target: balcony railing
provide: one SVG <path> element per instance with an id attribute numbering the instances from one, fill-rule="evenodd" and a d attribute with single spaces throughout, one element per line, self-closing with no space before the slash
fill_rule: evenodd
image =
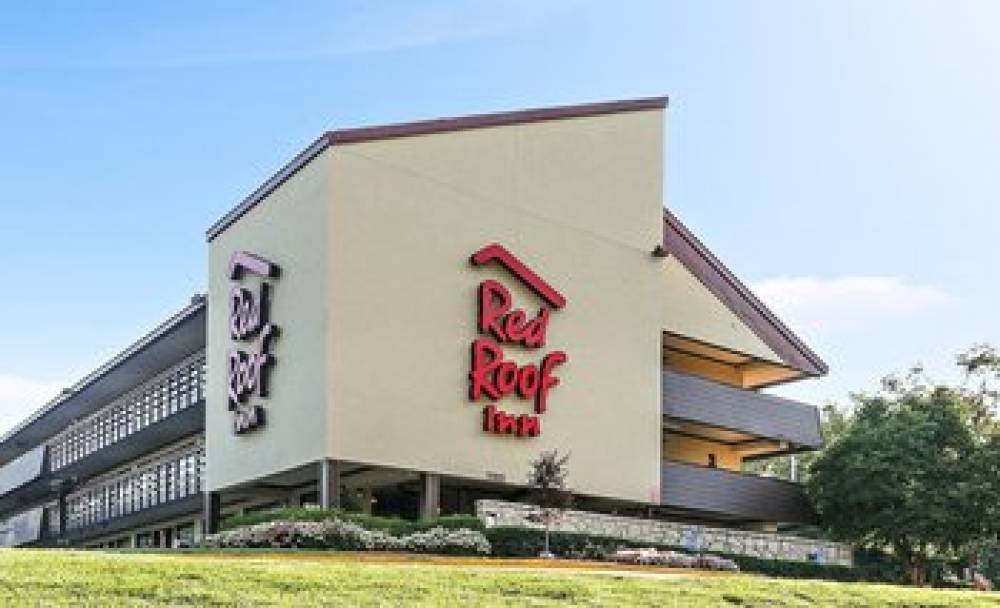
<path id="1" fill-rule="evenodd" d="M 795 483 L 782 480 L 676 461 L 664 460 L 661 469 L 661 504 L 678 509 L 711 513 L 722 519 L 760 522 L 815 523 L 816 515 L 801 486 Z"/>
<path id="2" fill-rule="evenodd" d="M 203 490 L 204 442 L 200 440 L 178 448 L 155 460 L 132 469 L 88 484 L 66 496 L 67 531 L 74 531 L 103 523 L 197 495 Z"/>
<path id="3" fill-rule="evenodd" d="M 158 422 L 185 410 L 203 399 L 205 388 L 205 356 L 203 351 L 195 354 L 117 399 L 97 412 L 71 425 L 48 442 L 50 470 L 55 472 L 120 441 Z"/>

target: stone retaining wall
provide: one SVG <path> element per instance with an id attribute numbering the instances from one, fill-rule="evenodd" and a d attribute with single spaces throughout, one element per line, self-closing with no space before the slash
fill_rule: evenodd
<path id="1" fill-rule="evenodd" d="M 572 510 L 565 510 L 561 518 L 552 527 L 553 531 L 583 533 L 622 539 L 633 542 L 682 547 L 694 551 L 717 552 L 793 561 L 814 561 L 819 563 L 852 566 L 852 551 L 849 545 L 789 535 L 712 527 L 651 519 L 646 519 Z M 530 521 L 529 516 L 539 510 L 532 505 L 495 500 L 478 500 L 476 504 L 476 513 L 486 526 L 506 526 L 542 529 L 543 525 Z"/>

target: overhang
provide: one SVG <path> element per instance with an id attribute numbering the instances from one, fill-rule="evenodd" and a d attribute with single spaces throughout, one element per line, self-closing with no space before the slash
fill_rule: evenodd
<path id="1" fill-rule="evenodd" d="M 823 446 L 818 409 L 814 406 L 793 400 L 759 392 L 734 388 L 694 376 L 665 370 L 662 381 L 662 413 L 668 419 L 722 432 L 709 437 L 735 446 L 748 445 L 760 439 L 786 444 L 785 450 L 818 449 Z M 699 431 L 689 431 L 695 434 L 706 434 Z"/>
<path id="2" fill-rule="evenodd" d="M 773 351 L 778 355 L 786 366 L 809 376 L 821 376 L 828 372 L 828 365 L 814 352 L 761 301 L 671 212 L 664 208 L 663 223 L 663 251 L 673 256 L 728 308 Z"/>
<path id="3" fill-rule="evenodd" d="M 76 420 L 96 411 L 118 396 L 147 380 L 205 345 L 206 301 L 199 295 L 186 307 L 96 370 L 35 412 L 0 438 L 0 465 L 4 464 L 45 441 Z"/>

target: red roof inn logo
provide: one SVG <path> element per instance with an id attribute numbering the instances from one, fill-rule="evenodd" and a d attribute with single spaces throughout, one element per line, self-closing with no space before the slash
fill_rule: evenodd
<path id="1" fill-rule="evenodd" d="M 484 280 L 479 284 L 477 326 L 480 336 L 472 342 L 469 381 L 469 398 L 473 403 L 482 399 L 492 402 L 483 409 L 483 431 L 489 433 L 532 437 L 541 434 L 540 415 L 547 410 L 549 392 L 560 382 L 554 374 L 555 368 L 569 360 L 564 351 L 556 350 L 545 354 L 537 365 L 533 363 L 522 365 L 505 358 L 504 345 L 535 350 L 546 346 L 546 334 L 551 312 L 565 307 L 566 299 L 501 245 L 491 243 L 470 257 L 474 267 L 496 261 L 540 297 L 546 304 L 531 318 L 524 309 L 514 308 L 511 292 L 497 280 Z M 534 400 L 534 414 L 510 414 L 500 409 L 495 403 L 516 392 L 520 398 Z"/>
<path id="2" fill-rule="evenodd" d="M 267 397 L 267 383 L 268 373 L 275 361 L 271 351 L 272 342 L 278 336 L 278 327 L 269 321 L 270 286 L 268 279 L 278 279 L 279 267 L 255 254 L 239 251 L 233 254 L 230 261 L 229 334 L 235 345 L 229 352 L 228 375 L 228 407 L 233 413 L 233 430 L 237 435 L 265 425 L 265 411 L 261 405 L 247 403 L 250 396 Z M 263 279 L 256 294 L 242 285 L 242 280 L 247 272 L 257 275 Z"/>

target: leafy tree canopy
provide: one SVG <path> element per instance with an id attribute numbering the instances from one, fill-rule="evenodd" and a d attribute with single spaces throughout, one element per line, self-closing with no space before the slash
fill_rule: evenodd
<path id="1" fill-rule="evenodd" d="M 828 531 L 837 538 L 864 546 L 889 547 L 910 565 L 913 583 L 923 583 L 927 558 L 935 554 L 951 554 L 982 539 L 994 537 L 1000 524 L 1000 438 L 996 431 L 996 399 L 991 400 L 989 384 L 996 379 L 1000 358 L 991 359 L 989 347 L 978 347 L 960 357 L 958 362 L 966 371 L 966 383 L 957 388 L 929 383 L 918 368 L 905 377 L 888 377 L 878 393 L 854 395 L 854 409 L 840 436 L 833 439 L 811 465 L 807 488 Z"/>

